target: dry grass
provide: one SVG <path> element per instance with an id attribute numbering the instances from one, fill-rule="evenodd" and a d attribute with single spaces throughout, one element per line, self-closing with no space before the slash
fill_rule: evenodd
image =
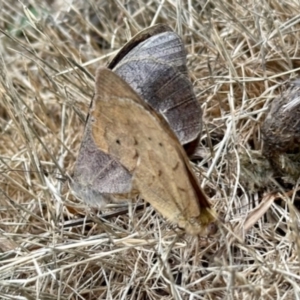
<path id="1" fill-rule="evenodd" d="M 74 1 L 70 7 L 63 0 L 47 1 L 30 0 L 26 9 L 18 2 L 2 1 L 0 15 L 1 40 L 0 47 L 0 116 L 1 128 L 0 161 L 1 167 L 0 188 L 1 231 L 0 299 L 300 299 L 299 237 L 298 224 L 298 182 L 293 184 L 284 182 L 280 188 L 276 185 L 275 174 L 261 154 L 262 145 L 260 128 L 269 104 L 280 91 L 281 83 L 297 77 L 300 66 L 300 15 L 300 4 L 297 0 L 279 1 L 256 0 L 178 1 L 173 0 L 125 1 Z M 167 22 L 182 35 L 187 49 L 190 74 L 203 108 L 206 126 L 201 142 L 198 165 L 205 190 L 223 221 L 216 236 L 207 238 L 185 236 L 179 238 L 165 220 L 148 206 L 138 211 L 134 203 L 125 214 L 107 215 L 105 221 L 93 216 L 95 212 L 73 198 L 68 189 L 58 178 L 72 170 L 84 128 L 84 121 L 93 92 L 93 75 L 97 66 L 106 64 L 131 35 L 152 24 Z M 86 216 L 95 222 L 87 222 Z"/>

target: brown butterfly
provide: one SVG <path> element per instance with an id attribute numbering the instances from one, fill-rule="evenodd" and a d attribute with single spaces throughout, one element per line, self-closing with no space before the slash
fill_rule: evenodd
<path id="1" fill-rule="evenodd" d="M 196 178 L 191 168 L 186 154 L 178 139 L 164 118 L 143 100 L 139 96 L 126 82 L 113 72 L 107 69 L 99 68 L 96 75 L 96 82 L 95 95 L 92 102 L 78 159 L 76 163 L 74 175 L 70 183 L 71 188 L 78 196 L 86 201 L 96 205 L 107 201 L 111 201 L 113 197 L 125 198 L 134 193 L 138 193 L 166 218 L 191 234 L 206 234 L 209 226 L 215 219 L 210 204 L 202 191 Z"/>

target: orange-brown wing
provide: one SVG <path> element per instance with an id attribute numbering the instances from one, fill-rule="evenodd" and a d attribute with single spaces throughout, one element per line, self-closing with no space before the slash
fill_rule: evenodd
<path id="1" fill-rule="evenodd" d="M 90 112 L 92 137 L 99 149 L 108 154 L 123 165 L 133 175 L 132 188 L 138 191 L 145 200 L 152 204 L 154 208 L 171 221 L 186 229 L 190 233 L 196 234 L 205 232 L 205 228 L 214 220 L 210 210 L 210 205 L 200 187 L 191 169 L 186 155 L 177 138 L 164 119 L 155 112 L 150 106 L 143 102 L 130 86 L 110 70 L 101 68 L 97 71 L 96 80 L 96 94 Z"/>

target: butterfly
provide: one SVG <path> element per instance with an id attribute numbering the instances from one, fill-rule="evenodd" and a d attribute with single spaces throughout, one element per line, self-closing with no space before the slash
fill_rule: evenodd
<path id="1" fill-rule="evenodd" d="M 129 64 L 135 75 L 142 73 L 141 69 L 135 68 L 137 61 L 131 58 L 131 53 L 139 48 L 138 53 L 143 53 L 144 49 L 149 49 L 142 42 L 129 51 L 130 56 L 122 55 L 109 65 L 114 71 L 107 69 L 99 68 L 96 76 L 95 95 L 92 101 L 81 146 L 70 183 L 70 187 L 75 195 L 90 204 L 102 207 L 107 203 L 120 199 L 126 199 L 138 194 L 152 205 L 155 209 L 172 222 L 177 224 L 191 234 L 205 233 L 206 228 L 214 221 L 214 214 L 207 199 L 199 186 L 197 179 L 192 171 L 186 154 L 181 144 L 188 143 L 199 136 L 199 123 L 194 123 L 194 118 L 190 118 L 191 124 L 186 120 L 179 120 L 191 104 L 186 105 L 182 111 L 168 114 L 168 110 L 161 107 L 167 107 L 170 100 L 175 106 L 169 110 L 179 110 L 184 100 L 173 100 L 172 94 L 176 98 L 179 82 L 167 76 L 170 70 L 188 86 L 188 79 L 184 71 L 185 64 L 177 63 L 177 68 L 169 64 L 160 70 L 159 74 L 163 75 L 157 83 L 159 89 L 155 86 L 153 78 L 150 90 L 143 86 L 147 85 L 146 76 L 140 78 L 140 84 L 133 84 L 134 80 L 130 80 L 130 71 L 125 71 Z M 161 66 L 161 57 L 148 59 L 145 70 L 149 71 L 151 75 L 156 74 L 156 63 Z M 171 120 L 175 123 L 174 115 L 181 125 L 185 124 L 181 132 L 180 126 L 173 128 Z M 166 101 L 167 105 L 155 106 L 157 101 Z M 191 136 L 187 128 L 197 128 Z M 136 54 L 132 57 L 143 57 L 142 62 L 147 55 Z M 168 93 L 160 91 L 166 87 L 170 88 Z M 190 95 L 194 95 L 192 90 L 188 89 Z M 201 125 L 201 112 L 198 116 Z M 163 74 L 167 67 L 167 74 Z"/>

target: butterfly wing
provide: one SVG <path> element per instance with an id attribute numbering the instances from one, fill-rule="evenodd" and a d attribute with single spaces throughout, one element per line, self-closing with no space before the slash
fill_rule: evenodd
<path id="1" fill-rule="evenodd" d="M 92 137 L 96 145 L 104 152 L 110 155 L 122 164 L 133 176 L 132 189 L 139 191 L 140 195 L 164 216 L 193 234 L 203 232 L 213 219 L 210 209 L 210 205 L 200 187 L 192 171 L 185 153 L 178 140 L 166 121 L 144 102 L 126 82 L 109 70 L 100 68 L 97 72 L 95 97 L 90 112 Z"/>

